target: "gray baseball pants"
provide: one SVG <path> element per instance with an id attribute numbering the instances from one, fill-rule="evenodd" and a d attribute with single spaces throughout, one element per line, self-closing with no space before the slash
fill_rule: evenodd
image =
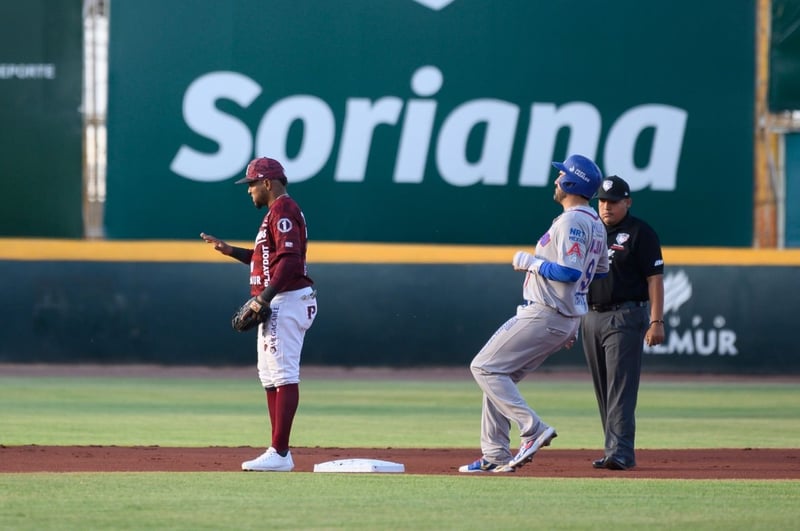
<path id="1" fill-rule="evenodd" d="M 619 310 L 604 312 L 591 311 L 582 318 L 581 331 L 584 352 L 592 377 L 605 439 L 605 456 L 613 458 L 629 467 L 635 466 L 635 416 L 640 380 L 644 336 L 647 330 L 649 315 L 647 307 L 625 307 Z"/>
<path id="2" fill-rule="evenodd" d="M 512 420 L 518 425 L 522 441 L 534 438 L 543 432 L 548 427 L 522 397 L 517 385 L 527 374 L 537 369 L 550 355 L 564 347 L 567 342 L 577 334 L 580 318 L 561 315 L 555 309 L 539 304 L 529 304 L 518 307 L 516 314 L 498 329 L 472 361 L 470 368 L 474 378 L 484 394 L 481 423 L 481 446 L 484 459 L 497 464 L 506 464 L 513 456 L 510 450 L 510 429 Z"/>

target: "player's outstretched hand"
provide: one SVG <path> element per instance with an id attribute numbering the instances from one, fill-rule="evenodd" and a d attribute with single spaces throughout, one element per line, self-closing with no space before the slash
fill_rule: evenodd
<path id="1" fill-rule="evenodd" d="M 214 245 L 214 249 L 225 255 L 230 256 L 233 251 L 233 247 L 224 241 L 217 238 L 211 235 L 206 234 L 201 232 L 200 235 L 201 238 L 208 243 Z"/>

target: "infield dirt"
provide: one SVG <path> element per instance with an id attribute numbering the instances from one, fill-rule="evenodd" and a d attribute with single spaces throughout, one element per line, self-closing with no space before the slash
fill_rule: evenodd
<path id="1" fill-rule="evenodd" d="M 714 479 L 800 479 L 800 448 L 776 449 L 754 448 L 662 450 L 656 449 L 637 449 L 637 468 L 625 471 L 597 470 L 591 467 L 591 461 L 603 456 L 599 450 L 563 450 L 547 448 L 538 452 L 534 460 L 513 474 L 519 477 L 556 477 Z M 0 446 L 0 473 L 58 472 L 165 471 L 200 472 L 241 472 L 240 463 L 262 453 L 263 448 L 241 447 L 197 447 L 183 448 L 152 446 Z M 407 474 L 459 475 L 458 467 L 480 457 L 475 449 L 342 448 L 296 447 L 292 451 L 296 472 L 312 472 L 315 464 L 338 459 L 377 459 L 402 463 Z M 159 366 L 39 365 L 0 365 L 0 374 L 7 376 L 73 376 L 226 377 L 253 376 L 250 368 L 163 367 Z M 420 380 L 469 378 L 467 369 L 355 369 L 328 367 L 308 367 L 303 369 L 304 378 L 413 379 Z M 714 381 L 754 379 L 744 376 L 642 375 L 644 380 L 693 378 Z M 561 372 L 557 374 L 538 373 L 537 378 L 587 378 L 587 374 Z M 800 381 L 799 377 L 771 377 L 773 381 Z"/>
<path id="2" fill-rule="evenodd" d="M 625 471 L 595 470 L 590 462 L 600 456 L 596 450 L 566 450 L 544 449 L 537 454 L 534 461 L 521 468 L 513 476 L 526 477 L 557 477 L 715 479 L 800 479 L 800 449 L 743 449 L 637 450 L 638 467 Z M 161 471 L 206 472 L 240 471 L 240 463 L 259 455 L 264 450 L 248 447 L 205 447 L 199 448 L 91 446 L 2 446 L 0 450 L 0 472 L 102 472 Z M 454 449 L 292 448 L 296 472 L 312 472 L 315 464 L 333 460 L 357 458 L 376 459 L 402 463 L 406 473 L 432 475 L 459 475 L 458 467 L 477 459 L 476 450 Z"/>

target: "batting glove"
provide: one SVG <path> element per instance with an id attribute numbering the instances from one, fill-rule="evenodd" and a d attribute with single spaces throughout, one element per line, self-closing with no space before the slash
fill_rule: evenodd
<path id="1" fill-rule="evenodd" d="M 544 261 L 525 251 L 517 251 L 514 256 L 512 263 L 515 270 L 520 271 L 526 271 L 538 273 L 540 266 Z"/>

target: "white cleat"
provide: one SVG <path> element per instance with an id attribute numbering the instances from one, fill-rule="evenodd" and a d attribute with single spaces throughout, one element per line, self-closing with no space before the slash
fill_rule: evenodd
<path id="1" fill-rule="evenodd" d="M 291 452 L 287 453 L 286 457 L 282 457 L 273 447 L 269 447 L 263 454 L 256 458 L 242 463 L 242 470 L 249 471 L 263 471 L 288 472 L 293 470 L 294 464 L 291 456 Z"/>
<path id="2" fill-rule="evenodd" d="M 518 453 L 508 464 L 507 467 L 516 469 L 531 461 L 536 452 L 543 446 L 549 446 L 553 438 L 558 437 L 554 428 L 548 427 L 536 438 L 527 441 L 522 444 Z"/>

